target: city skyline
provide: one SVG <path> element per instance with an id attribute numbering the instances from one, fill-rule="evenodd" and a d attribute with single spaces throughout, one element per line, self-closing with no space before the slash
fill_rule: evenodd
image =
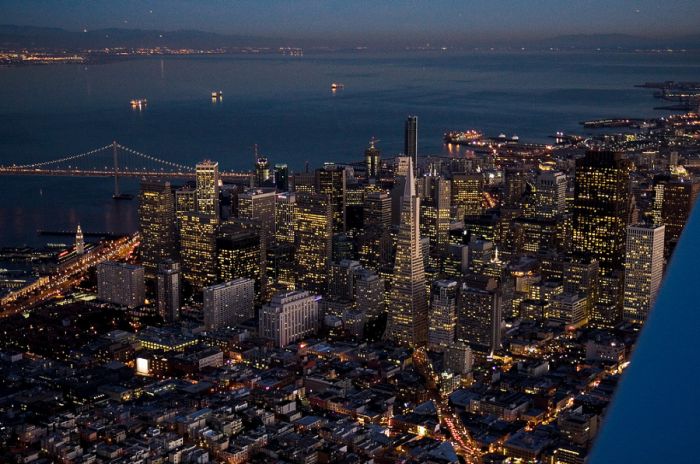
<path id="1" fill-rule="evenodd" d="M 683 48 L 700 6 L 683 0 L 658 5 L 648 0 L 572 3 L 549 0 L 496 2 L 300 0 L 296 2 L 93 1 L 25 3 L 6 1 L 7 21 L 23 20 L 24 27 L 0 26 L 0 218 L 0 462 L 94 464 L 157 462 L 243 464 L 581 464 L 692 461 L 697 369 L 691 346 L 698 316 L 695 292 L 700 174 L 700 87 L 695 46 Z M 472 44 L 492 41 L 502 45 L 478 50 Z M 224 33 L 173 31 L 182 26 Z"/>

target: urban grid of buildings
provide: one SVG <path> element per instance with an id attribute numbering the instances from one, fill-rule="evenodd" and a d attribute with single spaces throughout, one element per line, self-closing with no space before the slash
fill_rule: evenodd
<path id="1" fill-rule="evenodd" d="M 0 430 L 3 462 L 124 463 L 459 463 L 584 463 L 639 333 L 657 298 L 664 272 L 700 190 L 700 184 L 692 175 L 700 126 L 696 114 L 669 117 L 646 131 L 600 136 L 593 145 L 574 140 L 547 147 L 504 137 L 470 139 L 466 154 L 435 156 L 419 153 L 418 117 L 405 120 L 405 153 L 385 159 L 373 138 L 360 161 L 295 172 L 258 155 L 249 184 L 223 184 L 216 160 L 197 163 L 195 182 L 142 181 L 139 196 L 139 255 L 128 262 L 107 261 L 96 267 L 96 282 L 84 284 L 76 296 L 4 320 Z M 82 232 L 78 231 L 74 253 L 87 253 Z"/>

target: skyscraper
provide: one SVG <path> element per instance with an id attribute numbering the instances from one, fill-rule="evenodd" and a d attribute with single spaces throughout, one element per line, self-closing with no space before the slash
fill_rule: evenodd
<path id="1" fill-rule="evenodd" d="M 593 325 L 602 326 L 612 326 L 620 320 L 622 315 L 623 271 L 624 266 L 627 223 L 630 217 L 630 175 L 631 163 L 619 153 L 607 151 L 588 151 L 585 156 L 576 161 L 574 202 L 573 203 L 573 230 L 572 249 L 574 258 L 579 259 L 593 258 L 598 261 L 600 268 L 600 283 L 598 301 L 590 320 Z"/>
<path id="2" fill-rule="evenodd" d="M 257 157 L 255 165 L 255 187 L 261 187 L 265 186 L 268 182 L 270 178 L 270 166 L 267 158 L 263 157 Z"/>
<path id="3" fill-rule="evenodd" d="M 275 240 L 277 244 L 294 244 L 294 213 L 296 206 L 296 194 L 292 192 L 277 193 L 275 208 Z"/>
<path id="4" fill-rule="evenodd" d="M 169 182 L 151 181 L 143 180 L 141 184 L 138 209 L 139 227 L 141 238 L 141 244 L 139 248 L 142 262 L 148 275 L 154 277 L 158 264 L 166 260 L 177 258 L 175 198 L 173 188 Z"/>
<path id="5" fill-rule="evenodd" d="M 363 214 L 363 222 L 364 226 L 376 225 L 377 226 L 388 229 L 391 225 L 391 198 L 386 192 L 371 192 L 366 194 L 364 199 Z"/>
<path id="6" fill-rule="evenodd" d="M 369 146 L 364 153 L 365 158 L 366 176 L 368 180 L 372 178 L 376 179 L 380 177 L 381 162 L 380 151 L 375 146 L 376 139 L 372 138 Z"/>
<path id="7" fill-rule="evenodd" d="M 674 179 L 655 179 L 655 195 L 656 193 L 654 213 L 656 225 L 665 225 L 665 256 L 669 257 L 675 245 L 679 239 L 682 231 L 689 217 L 700 191 L 700 183 L 696 180 Z"/>
<path id="8" fill-rule="evenodd" d="M 332 211 L 328 195 L 298 193 L 294 214 L 297 280 L 298 287 L 321 294 L 326 291 L 328 279 L 328 268 L 332 254 Z"/>
<path id="9" fill-rule="evenodd" d="M 417 169 L 418 163 L 418 116 L 409 116 L 405 122 L 404 143 L 404 154 L 409 157 L 410 157 L 413 163 L 414 170 Z"/>
<path id="10" fill-rule="evenodd" d="M 420 179 L 419 186 L 421 201 L 420 222 L 421 236 L 429 238 L 430 244 L 429 262 L 432 269 L 439 270 L 442 263 L 442 259 L 446 254 L 449 241 L 450 211 L 450 182 L 437 175 L 426 175 Z"/>
<path id="11" fill-rule="evenodd" d="M 255 231 L 255 227 L 243 227 L 239 224 L 227 223 L 220 227 L 216 240 L 217 277 L 219 281 L 227 282 L 244 277 L 253 280 L 256 298 L 261 298 L 266 288 L 265 274 L 266 260 L 266 248 L 260 234 Z"/>
<path id="12" fill-rule="evenodd" d="M 526 214 L 529 218 L 546 220 L 552 219 L 564 213 L 566 209 L 566 196 L 567 180 L 565 174 L 551 170 L 543 170 L 538 173 L 535 180 L 534 190 L 531 194 L 527 207 Z"/>
<path id="13" fill-rule="evenodd" d="M 196 201 L 197 211 L 204 214 L 212 215 L 218 218 L 219 212 L 219 178 L 218 163 L 206 160 L 196 164 Z"/>
<path id="14" fill-rule="evenodd" d="M 483 210 L 483 201 L 484 179 L 482 173 L 473 173 L 469 174 L 461 173 L 453 175 L 451 189 L 451 204 L 454 211 L 455 218 L 459 221 L 463 220 L 465 216 L 479 216 Z"/>
<path id="15" fill-rule="evenodd" d="M 476 276 L 465 281 L 460 288 L 457 301 L 457 325 L 456 334 L 457 340 L 465 343 L 486 353 L 496 351 L 501 345 L 502 295 L 497 279 L 488 277 Z"/>
<path id="16" fill-rule="evenodd" d="M 443 351 L 453 345 L 455 340 L 455 332 L 457 320 L 456 309 L 456 300 L 459 286 L 457 282 L 452 280 L 438 280 L 433 283 L 431 295 L 432 295 L 430 314 L 429 346 L 432 350 Z"/>
<path id="17" fill-rule="evenodd" d="M 410 159 L 401 206 L 401 218 L 396 251 L 393 274 L 393 283 L 389 298 L 390 303 L 386 338 L 394 340 L 401 344 L 413 346 L 421 346 L 427 343 L 428 335 L 428 313 L 426 284 L 423 258 L 420 247 L 420 226 L 419 222 L 420 206 L 420 198 L 416 195 L 415 180 L 413 173 L 413 164 Z"/>
<path id="18" fill-rule="evenodd" d="M 289 170 L 287 164 L 275 164 L 274 169 L 274 175 L 275 187 L 281 192 L 285 192 L 289 190 Z"/>
<path id="19" fill-rule="evenodd" d="M 316 191 L 318 194 L 327 195 L 331 204 L 333 224 L 333 232 L 344 232 L 346 228 L 346 214 L 347 172 L 343 166 L 327 165 L 322 168 L 316 170 Z"/>
<path id="20" fill-rule="evenodd" d="M 629 178 L 631 163 L 619 153 L 605 151 L 588 151 L 584 157 L 576 161 L 575 182 L 575 194 L 573 208 L 573 256 L 594 258 L 599 262 L 601 274 L 606 276 L 617 270 L 621 270 L 624 265 L 625 247 L 627 220 L 629 216 L 630 198 Z"/>
<path id="21" fill-rule="evenodd" d="M 246 278 L 239 278 L 234 280 L 219 284 L 203 288 L 203 303 L 204 325 L 209 330 L 214 330 L 239 323 L 255 316 L 253 303 L 254 299 L 254 280 Z"/>
<path id="22" fill-rule="evenodd" d="M 252 189 L 244 193 L 238 195 L 238 217 L 242 219 L 256 220 L 260 223 L 262 236 L 267 244 L 274 240 L 275 228 L 275 206 L 277 195 L 273 189 Z"/>
<path id="23" fill-rule="evenodd" d="M 181 276 L 179 263 L 169 260 L 161 262 L 158 266 L 156 275 L 157 285 L 157 309 L 160 316 L 167 322 L 171 322 L 179 319 L 179 313 L 181 305 Z"/>
<path id="24" fill-rule="evenodd" d="M 660 287 L 663 274 L 664 250 L 664 226 L 651 226 L 640 224 L 628 226 L 627 232 L 623 310 L 623 319 L 638 322 L 644 322 L 652 308 Z"/>
<path id="25" fill-rule="evenodd" d="M 217 280 L 216 259 L 216 234 L 219 222 L 216 216 L 210 214 L 196 213 L 185 213 L 180 215 L 180 252 L 184 278 L 194 289 L 199 290 L 205 286 L 213 284 Z"/>

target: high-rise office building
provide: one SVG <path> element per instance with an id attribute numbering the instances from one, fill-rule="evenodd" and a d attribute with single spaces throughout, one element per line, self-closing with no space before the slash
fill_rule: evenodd
<path id="1" fill-rule="evenodd" d="M 400 228 L 397 239 L 396 254 L 394 263 L 392 287 L 389 298 L 389 308 L 386 338 L 394 340 L 399 343 L 411 346 L 421 346 L 427 343 L 428 333 L 428 310 L 425 274 L 423 257 L 420 246 L 420 226 L 419 222 L 420 206 L 420 200 L 416 193 L 412 162 L 410 161 L 402 199 Z"/>
<path id="2" fill-rule="evenodd" d="M 274 296 L 269 304 L 264 305 L 260 311 L 259 322 L 259 332 L 260 336 L 274 341 L 276 347 L 283 347 L 313 334 L 319 329 L 320 324 L 319 303 L 320 297 L 306 291 L 283 292 Z"/>
<path id="3" fill-rule="evenodd" d="M 181 303 L 181 275 L 179 263 L 171 260 L 166 260 L 159 263 L 156 276 L 157 296 L 157 309 L 160 316 L 167 322 L 177 321 L 179 318 Z"/>
<path id="4" fill-rule="evenodd" d="M 333 224 L 333 233 L 344 232 L 346 228 L 346 214 L 347 172 L 344 167 L 330 164 L 316 170 L 316 193 L 328 196 L 331 205 Z"/>
<path id="5" fill-rule="evenodd" d="M 196 203 L 197 203 L 196 188 L 191 185 L 185 185 L 175 191 L 175 211 L 179 221 L 179 215 L 190 212 L 195 212 L 197 208 Z"/>
<path id="6" fill-rule="evenodd" d="M 264 157 L 257 157 L 255 165 L 255 187 L 262 187 L 267 185 L 270 179 L 270 167 L 268 159 Z"/>
<path id="7" fill-rule="evenodd" d="M 217 219 L 219 215 L 219 178 L 218 163 L 206 160 L 196 164 L 196 201 L 197 211 L 203 214 L 214 215 Z"/>
<path id="8" fill-rule="evenodd" d="M 385 300 L 385 286 L 384 279 L 377 274 L 367 269 L 361 268 L 355 272 L 355 284 L 354 293 L 356 309 L 370 318 L 376 317 L 382 314 L 386 311 Z"/>
<path id="9" fill-rule="evenodd" d="M 404 139 L 404 154 L 409 157 L 410 157 L 413 163 L 414 170 L 416 170 L 418 166 L 418 116 L 409 116 L 405 122 Z"/>
<path id="10" fill-rule="evenodd" d="M 563 291 L 572 294 L 581 293 L 585 295 L 587 299 L 586 306 L 586 318 L 589 320 L 593 318 L 598 301 L 599 287 L 599 276 L 600 272 L 598 262 L 594 259 L 582 258 L 584 259 L 568 259 L 562 262 L 563 286 Z"/>
<path id="11" fill-rule="evenodd" d="M 503 206 L 510 208 L 516 208 L 520 206 L 522 197 L 526 190 L 527 186 L 527 178 L 524 171 L 521 167 L 509 167 L 505 169 L 504 183 L 505 181 L 505 189 L 503 201 Z"/>
<path id="12" fill-rule="evenodd" d="M 599 263 L 600 273 L 598 301 L 590 321 L 595 326 L 612 326 L 621 319 L 622 313 L 623 274 L 627 225 L 630 218 L 630 175 L 631 163 L 619 153 L 607 151 L 588 151 L 585 156 L 576 161 L 574 201 L 573 206 L 572 245 L 573 257 L 577 259 L 595 258 Z"/>
<path id="13" fill-rule="evenodd" d="M 274 240 L 275 228 L 275 208 L 277 195 L 273 189 L 252 189 L 238 195 L 238 217 L 242 219 L 255 220 L 260 223 L 262 236 L 267 244 Z"/>
<path id="14" fill-rule="evenodd" d="M 196 213 L 185 213 L 180 215 L 180 254 L 184 280 L 197 290 L 212 284 L 217 281 L 216 256 L 216 235 L 219 222 L 216 216 L 210 214 Z"/>
<path id="15" fill-rule="evenodd" d="M 175 195 L 172 187 L 169 182 L 149 181 L 143 180 L 141 184 L 138 209 L 139 229 L 141 236 L 141 243 L 139 248 L 142 263 L 145 268 L 147 275 L 154 277 L 158 264 L 166 260 L 177 258 Z"/>
<path id="16" fill-rule="evenodd" d="M 248 227 L 239 223 L 225 223 L 219 229 L 216 240 L 217 277 L 219 281 L 227 282 L 240 278 L 252 279 L 255 283 L 254 287 L 256 298 L 261 299 L 266 289 L 266 248 L 259 232 L 259 228 L 252 224 Z"/>
<path id="17" fill-rule="evenodd" d="M 326 291 L 328 279 L 328 268 L 332 254 L 332 226 L 333 220 L 331 207 L 328 195 L 298 193 L 297 202 L 294 214 L 297 281 L 298 286 L 320 294 Z"/>
<path id="18" fill-rule="evenodd" d="M 463 173 L 453 174 L 451 189 L 451 204 L 454 211 L 454 217 L 458 220 L 462 220 L 465 216 L 472 217 L 479 216 L 483 211 L 483 205 L 484 181 L 483 174 L 479 173 L 473 173 L 467 174 Z"/>
<path id="19" fill-rule="evenodd" d="M 132 308 L 142 306 L 145 300 L 145 296 L 144 267 L 138 266 L 118 262 L 106 261 L 98 265 L 96 270 L 97 278 L 97 296 L 98 300 Z"/>
<path id="20" fill-rule="evenodd" d="M 551 220 L 563 214 L 566 210 L 566 196 L 567 180 L 565 174 L 551 170 L 542 170 L 536 176 L 533 190 L 527 203 L 525 214 L 530 218 L 544 220 Z"/>
<path id="21" fill-rule="evenodd" d="M 330 279 L 327 294 L 332 298 L 339 299 L 354 300 L 355 290 L 355 273 L 362 268 L 358 261 L 344 259 L 339 262 L 335 263 L 330 266 Z"/>
<path id="22" fill-rule="evenodd" d="M 587 311 L 587 301 L 585 295 L 580 293 L 569 293 L 566 292 L 550 296 L 549 304 L 544 311 L 544 319 L 564 324 L 568 327 L 576 328 L 585 325 L 588 321 L 586 313 Z"/>
<path id="23" fill-rule="evenodd" d="M 287 192 L 289 189 L 289 170 L 287 164 L 275 164 L 274 169 L 274 176 L 275 186 L 279 192 Z"/>
<path id="24" fill-rule="evenodd" d="M 363 223 L 365 227 L 372 225 L 376 225 L 388 230 L 391 225 L 391 198 L 389 194 L 379 191 L 381 192 L 370 192 L 365 195 L 363 210 Z"/>
<path id="25" fill-rule="evenodd" d="M 372 178 L 376 179 L 380 177 L 381 163 L 381 158 L 379 149 L 376 148 L 375 143 L 376 141 L 373 137 L 370 141 L 369 147 L 364 151 L 366 174 L 367 180 Z"/>
<path id="26" fill-rule="evenodd" d="M 293 176 L 293 187 L 294 192 L 301 193 L 316 193 L 316 172 L 302 172 L 300 173 L 295 173 Z"/>
<path id="27" fill-rule="evenodd" d="M 214 330 L 239 323 L 254 317 L 254 280 L 246 278 L 239 278 L 234 280 L 219 284 L 203 288 L 203 303 L 204 325 L 209 330 Z"/>
<path id="28" fill-rule="evenodd" d="M 630 162 L 619 153 L 604 151 L 588 151 L 584 157 L 576 161 L 574 202 L 573 207 L 573 251 L 575 257 L 583 257 L 594 258 L 599 262 L 601 274 L 610 275 L 613 271 L 622 269 L 624 265 L 626 230 L 630 204 Z"/>
<path id="29" fill-rule="evenodd" d="M 459 374 L 467 374 L 472 370 L 473 362 L 473 356 L 471 348 L 467 344 L 457 341 L 445 350 L 443 358 L 445 370 Z"/>
<path id="30" fill-rule="evenodd" d="M 501 347 L 501 324 L 503 308 L 502 295 L 497 279 L 489 277 L 477 276 L 464 281 L 459 290 L 457 302 L 457 323 L 456 336 L 457 340 L 467 344 L 472 348 L 476 348 L 483 352 L 493 352 Z"/>
<path id="31" fill-rule="evenodd" d="M 624 283 L 623 319 L 641 323 L 645 321 L 654 304 L 662 281 L 664 257 L 664 238 L 665 226 L 653 226 L 641 224 L 628 226 L 627 232 L 626 253 Z"/>
<path id="32" fill-rule="evenodd" d="M 457 319 L 456 310 L 456 300 L 459 286 L 457 282 L 452 280 L 438 280 L 433 283 L 431 294 L 431 301 L 429 323 L 429 332 L 428 345 L 432 350 L 439 351 L 443 351 L 454 344 Z"/>
<path id="33" fill-rule="evenodd" d="M 419 183 L 419 194 L 421 198 L 420 227 L 422 237 L 429 237 L 429 264 L 432 269 L 440 270 L 444 258 L 446 254 L 449 241 L 450 213 L 450 182 L 435 174 L 422 177 Z"/>
<path id="34" fill-rule="evenodd" d="M 696 180 L 657 178 L 655 182 L 655 198 L 654 213 L 656 225 L 665 225 L 665 257 L 670 257 L 671 253 L 679 239 L 700 192 L 700 182 Z"/>
<path id="35" fill-rule="evenodd" d="M 296 206 L 296 194 L 293 192 L 286 192 L 282 193 L 278 193 L 275 204 L 275 241 L 279 244 L 294 244 L 294 214 Z"/>
<path id="36" fill-rule="evenodd" d="M 392 215 L 391 224 L 398 226 L 401 219 L 402 199 L 406 184 L 409 167 L 409 163 L 411 163 L 411 158 L 407 156 L 396 156 L 394 162 L 393 173 L 394 181 L 391 192 L 391 207 Z"/>

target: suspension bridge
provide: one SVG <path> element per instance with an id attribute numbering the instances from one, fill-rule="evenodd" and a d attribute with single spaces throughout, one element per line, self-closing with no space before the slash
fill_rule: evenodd
<path id="1" fill-rule="evenodd" d="M 195 167 L 181 164 L 166 160 L 132 149 L 115 141 L 107 145 L 80 153 L 65 156 L 52 160 L 21 164 L 0 165 L 0 175 L 66 176 L 71 177 L 114 177 L 114 198 L 122 197 L 119 186 L 119 177 L 194 179 L 195 175 Z M 220 171 L 221 180 L 232 182 L 248 182 L 252 176 L 251 172 Z"/>

